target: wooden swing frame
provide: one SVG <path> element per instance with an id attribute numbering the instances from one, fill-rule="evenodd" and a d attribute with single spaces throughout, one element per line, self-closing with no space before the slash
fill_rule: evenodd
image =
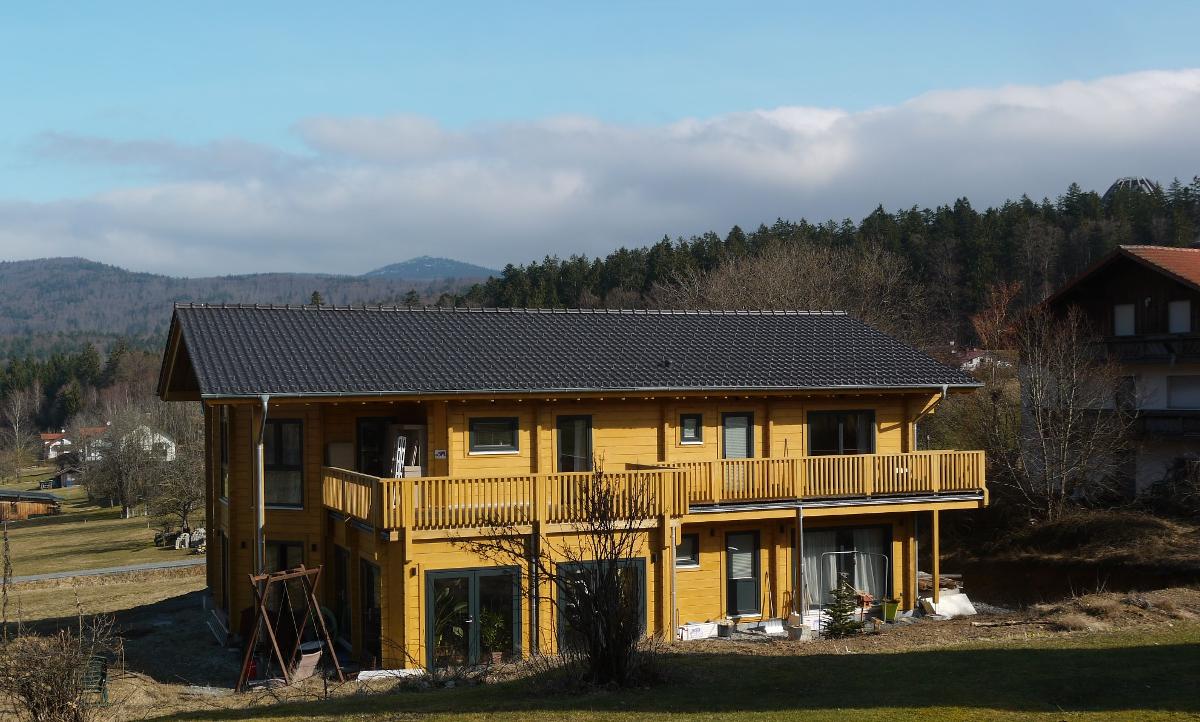
<path id="1" fill-rule="evenodd" d="M 340 682 L 346 681 L 338 661 L 334 644 L 327 629 L 315 592 L 320 580 L 323 567 L 307 568 L 302 564 L 292 569 L 259 575 L 248 575 L 255 598 L 256 611 L 254 628 L 247 642 L 243 663 L 235 691 L 239 693 L 244 691 L 249 681 L 249 674 L 261 628 L 265 629 L 276 659 L 279 663 L 285 683 L 290 685 L 292 681 L 289 670 L 299 652 L 310 617 L 315 616 L 323 644 L 328 651 Z M 295 644 L 285 660 L 266 604 L 269 591 L 272 585 L 284 584 L 298 578 L 303 588 L 307 608 L 303 620 L 296 632 Z M 292 603 L 288 592 L 288 605 Z"/>

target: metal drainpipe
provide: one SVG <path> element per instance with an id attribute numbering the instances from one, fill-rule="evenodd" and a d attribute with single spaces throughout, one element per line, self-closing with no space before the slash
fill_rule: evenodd
<path id="1" fill-rule="evenodd" d="M 803 625 L 803 611 L 804 587 L 803 558 L 804 551 L 803 538 L 803 505 L 797 505 L 797 511 L 796 546 L 794 568 L 796 594 L 793 595 L 793 612 L 800 614 L 800 621 Z"/>
<path id="2" fill-rule="evenodd" d="M 256 574 L 264 574 L 266 565 L 265 554 L 265 467 L 264 440 L 268 409 L 269 395 L 260 395 L 261 409 L 261 420 L 255 446 L 255 515 L 256 513 L 254 564 Z"/>
<path id="3" fill-rule="evenodd" d="M 670 637 L 674 641 L 679 624 L 677 612 L 677 576 L 676 551 L 679 542 L 677 526 L 672 522 L 668 521 L 670 532 L 670 547 L 666 551 L 669 557 L 671 580 L 671 621 L 672 627 L 669 631 Z M 699 547 L 697 543 L 697 556 L 699 553 Z"/>

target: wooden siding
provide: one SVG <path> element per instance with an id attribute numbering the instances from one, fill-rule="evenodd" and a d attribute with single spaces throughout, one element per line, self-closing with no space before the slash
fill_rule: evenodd
<path id="1" fill-rule="evenodd" d="M 959 452 L 951 456 L 912 453 L 913 422 L 936 402 L 933 394 L 870 394 L 851 397 L 727 397 L 459 401 L 301 400 L 270 405 L 269 417 L 304 421 L 304 508 L 267 510 L 266 539 L 302 542 L 306 565 L 328 564 L 334 544 L 350 552 L 351 639 L 361 649 L 360 559 L 380 566 L 385 666 L 419 666 L 425 664 L 425 572 L 495 566 L 471 554 L 458 536 L 484 532 L 496 521 L 514 526 L 519 533 L 555 543 L 570 543 L 577 515 L 569 490 L 591 474 L 558 474 L 556 418 L 563 415 L 591 415 L 593 423 L 593 447 L 610 479 L 650 478 L 657 489 L 655 513 L 641 532 L 646 564 L 648 632 L 670 637 L 674 623 L 715 618 L 724 614 L 724 534 L 731 529 L 759 531 L 763 613 L 780 617 L 791 608 L 795 512 L 762 510 L 705 515 L 686 505 L 736 500 L 900 494 L 934 490 L 933 475 L 937 468 L 942 490 L 977 488 L 983 484 L 979 452 Z M 233 403 L 231 407 L 231 494 L 220 500 L 216 405 L 207 409 L 206 422 L 210 528 L 229 534 L 230 628 L 237 634 L 241 611 L 249 607 L 254 531 L 253 450 L 261 413 L 253 403 Z M 427 476 L 383 481 L 348 470 L 326 468 L 330 443 L 357 444 L 357 418 L 380 417 L 428 425 Z M 876 455 L 853 457 L 807 457 L 807 412 L 840 409 L 872 409 L 876 415 Z M 809 524 L 845 525 L 860 517 L 892 526 L 894 583 L 910 607 L 915 587 L 915 544 L 911 536 L 913 513 L 939 507 L 924 501 L 912 508 L 824 509 Z M 469 448 L 469 419 L 502 416 L 518 418 L 518 450 L 510 454 L 471 454 Z M 733 412 L 752 412 L 755 459 L 733 462 L 721 461 L 721 415 Z M 700 533 L 701 568 L 672 573 L 675 535 Z M 685 412 L 703 416 L 703 443 L 680 444 L 678 419 Z M 536 640 L 542 651 L 553 651 L 554 615 L 550 603 L 541 603 Z M 215 603 L 222 599 L 218 544 L 210 544 L 209 586 Z M 522 650 L 534 644 L 528 587 L 522 586 Z M 320 597 L 331 605 L 331 566 L 327 566 Z M 948 473 L 940 459 L 960 460 Z M 943 509 L 966 506 L 946 501 Z"/>

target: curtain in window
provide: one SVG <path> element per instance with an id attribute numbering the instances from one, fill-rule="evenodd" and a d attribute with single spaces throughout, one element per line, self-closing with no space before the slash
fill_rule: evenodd
<path id="1" fill-rule="evenodd" d="M 886 596 L 885 563 L 884 558 L 878 555 L 885 554 L 883 530 L 874 528 L 859 528 L 852 531 L 853 546 L 855 551 L 855 569 L 853 582 L 856 589 L 870 593 L 877 603 Z"/>
<path id="2" fill-rule="evenodd" d="M 829 593 L 836 583 L 837 556 L 833 555 L 825 556 L 827 552 L 838 552 L 837 531 L 806 531 L 803 538 L 804 544 L 804 555 L 802 572 L 804 583 L 805 604 L 807 608 L 817 608 L 829 602 Z"/>

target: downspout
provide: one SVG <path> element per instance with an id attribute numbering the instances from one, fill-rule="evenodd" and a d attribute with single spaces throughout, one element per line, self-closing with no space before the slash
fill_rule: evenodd
<path id="1" fill-rule="evenodd" d="M 264 441 L 268 410 L 269 395 L 260 395 L 261 409 L 261 420 L 255 444 L 255 462 L 254 466 L 255 486 L 255 539 L 254 562 L 255 574 L 264 574 L 266 569 L 265 548 L 265 464 Z"/>
<path id="2" fill-rule="evenodd" d="M 677 596 L 677 566 L 675 552 L 677 550 L 679 542 L 677 525 L 668 521 L 670 530 L 670 548 L 666 550 L 670 557 L 671 593 L 671 622 L 670 639 L 675 640 L 680 621 L 678 617 Z"/>
<path id="3" fill-rule="evenodd" d="M 803 624 L 803 601 L 805 597 L 803 565 L 804 546 L 803 541 L 803 506 L 798 503 L 796 511 L 796 538 L 793 568 L 794 584 L 793 588 L 797 590 L 797 594 L 793 594 L 792 612 L 800 615 L 800 623 Z"/>

